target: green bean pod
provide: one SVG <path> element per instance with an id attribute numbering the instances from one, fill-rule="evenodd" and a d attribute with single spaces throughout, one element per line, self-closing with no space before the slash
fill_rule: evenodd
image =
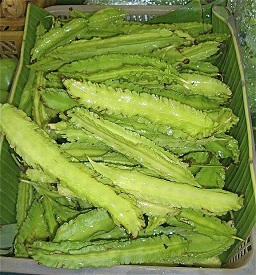
<path id="1" fill-rule="evenodd" d="M 143 200 L 164 205 L 171 207 L 184 208 L 192 208 L 196 210 L 202 210 L 217 214 L 226 214 L 228 211 L 241 209 L 243 205 L 243 198 L 238 196 L 237 194 L 220 189 L 204 189 L 189 185 L 176 182 L 171 182 L 139 173 L 135 171 L 128 171 L 106 166 L 100 163 L 91 162 L 96 171 L 109 178 L 113 181 L 113 183 L 120 187 L 128 193 L 132 194 L 137 200 Z"/>
<path id="2" fill-rule="evenodd" d="M 150 140 L 139 135 L 139 134 L 129 131 L 118 125 L 104 119 L 96 114 L 89 111 L 83 108 L 75 108 L 68 111 L 68 115 L 71 119 L 72 124 L 91 132 L 95 137 L 101 140 L 109 146 L 120 153 L 125 155 L 130 158 L 134 159 L 137 163 L 153 171 L 163 178 L 166 178 L 172 181 L 176 181 L 186 183 L 197 186 L 200 186 L 195 180 L 192 174 L 190 173 L 186 164 L 181 162 L 176 155 L 167 152 Z"/>
<path id="3" fill-rule="evenodd" d="M 18 231 L 14 242 L 14 247 L 15 255 L 18 257 L 28 257 L 28 253 L 27 249 L 26 244 L 32 243 L 37 240 L 47 240 L 51 234 L 49 233 L 47 224 L 44 218 L 44 210 L 40 202 L 36 199 L 34 199 L 29 210 L 28 209 L 27 215 L 24 221 Z"/>
<path id="4" fill-rule="evenodd" d="M 207 114 L 177 101 L 144 93 L 137 93 L 133 91 L 117 89 L 116 90 L 103 84 L 92 83 L 85 81 L 78 81 L 70 79 L 65 79 L 63 82 L 67 89 L 69 94 L 80 104 L 88 108 L 92 108 L 98 111 L 102 111 L 107 110 L 108 113 L 113 114 L 122 114 L 132 117 L 137 115 L 146 118 L 153 123 L 157 123 L 161 125 L 167 125 L 175 129 L 178 129 L 194 137 L 201 137 L 209 136 L 217 130 L 218 126 L 218 122 L 213 121 Z"/>
<path id="5" fill-rule="evenodd" d="M 39 91 L 43 104 L 50 108 L 54 109 L 59 111 L 59 112 L 67 110 L 75 106 L 78 106 L 76 102 L 76 101 L 69 97 L 69 96 L 66 91 L 62 89 L 48 88 L 40 88 Z"/>
<path id="6" fill-rule="evenodd" d="M 78 31 L 87 27 L 87 20 L 86 20 L 82 18 L 76 18 L 63 25 L 62 27 L 54 28 L 51 29 L 40 37 L 36 42 L 36 43 L 31 51 L 32 56 L 31 59 L 33 61 L 39 59 L 46 53 L 52 50 L 58 46 L 60 46 L 70 42 L 71 41 L 75 39 Z"/>
<path id="7" fill-rule="evenodd" d="M 82 40 L 74 41 L 67 45 L 58 48 L 50 52 L 48 52 L 47 56 L 60 59 L 69 62 L 77 60 L 91 57 L 97 55 L 112 53 L 129 53 L 136 54 L 141 53 L 150 52 L 155 49 L 163 47 L 171 44 L 180 45 L 186 43 L 191 44 L 191 42 L 185 41 L 187 40 L 168 30 L 156 30 L 152 30 L 147 32 L 141 32 L 124 35 L 121 35 L 104 39 L 86 40 Z M 72 51 L 72 55 L 68 54 Z"/>
<path id="8" fill-rule="evenodd" d="M 112 241 L 102 241 L 90 243 L 83 242 L 75 243 L 76 249 L 72 249 L 72 243 L 69 242 L 70 249 L 66 252 L 62 252 L 62 246 L 66 244 L 59 243 L 57 248 L 56 245 L 48 243 L 38 242 L 33 246 L 31 246 L 30 254 L 34 259 L 47 266 L 58 268 L 78 269 L 88 267 L 110 267 L 125 264 L 132 264 L 155 263 L 162 260 L 173 259 L 184 253 L 187 248 L 187 241 L 179 235 L 167 236 L 163 235 L 161 236 L 156 236 L 145 238 L 139 238 L 134 240 Z"/>
<path id="9" fill-rule="evenodd" d="M 69 240 L 70 241 L 85 241 L 102 233 L 107 232 L 111 230 L 116 226 L 111 217 L 106 210 L 102 209 L 93 209 L 93 210 L 80 214 L 76 217 L 68 222 L 63 224 L 59 227 L 53 240 L 55 242 L 60 242 Z"/>
<path id="10" fill-rule="evenodd" d="M 24 160 L 30 165 L 35 167 L 39 166 L 49 175 L 59 179 L 66 187 L 76 194 L 78 198 L 84 199 L 96 206 L 104 208 L 108 210 L 116 223 L 125 227 L 132 235 L 136 236 L 139 230 L 144 224 L 144 220 L 141 215 L 141 211 L 134 205 L 132 201 L 117 195 L 112 188 L 101 183 L 92 177 L 79 167 L 69 162 L 57 145 L 48 135 L 26 116 L 24 112 L 7 103 L 3 105 L 0 105 L 2 117 L 1 122 L 1 130 L 5 135 L 9 143 Z"/>
<path id="11" fill-rule="evenodd" d="M 170 65 L 166 62 L 153 57 L 136 54 L 112 53 L 113 54 L 97 55 L 91 58 L 84 59 L 72 62 L 61 67 L 58 71 L 65 75 L 66 73 L 70 74 L 81 73 L 88 75 L 106 71 L 119 69 L 126 65 L 145 66 L 151 66 L 156 68 L 162 71 L 167 70 L 175 74 L 177 73 L 176 69 Z"/>

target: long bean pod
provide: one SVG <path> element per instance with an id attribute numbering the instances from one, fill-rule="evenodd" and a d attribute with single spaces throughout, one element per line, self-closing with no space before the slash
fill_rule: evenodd
<path id="1" fill-rule="evenodd" d="M 50 51 L 56 47 L 68 43 L 76 38 L 77 32 L 82 29 L 86 28 L 87 24 L 87 20 L 86 20 L 82 18 L 75 18 L 61 27 L 57 28 L 53 28 L 41 36 L 36 43 L 33 48 L 31 52 L 32 56 L 32 60 L 35 60 L 41 58 L 41 56 L 49 51 Z"/>
<path id="2" fill-rule="evenodd" d="M 215 132 L 218 127 L 218 123 L 214 121 L 203 112 L 190 107 L 177 101 L 152 95 L 145 93 L 137 93 L 132 91 L 119 89 L 115 91 L 113 88 L 100 84 L 83 81 L 78 81 L 70 79 L 65 79 L 63 82 L 67 88 L 70 95 L 77 100 L 78 103 L 84 105 L 85 107 L 103 111 L 106 109 L 109 113 L 128 115 L 132 117 L 137 115 L 145 117 L 154 123 L 171 126 L 171 127 L 179 129 L 195 137 L 201 137 L 209 136 Z M 154 111 L 157 109 L 157 113 Z"/>
<path id="3" fill-rule="evenodd" d="M 243 199 L 236 194 L 222 189 L 204 189 L 185 184 L 185 185 L 175 182 L 171 183 L 167 181 L 139 173 L 135 171 L 128 171 L 105 166 L 99 163 L 93 163 L 93 167 L 100 173 L 105 176 L 110 178 L 114 183 L 122 188 L 127 192 L 133 194 L 136 198 L 169 206 L 181 208 L 191 208 L 199 210 L 205 210 L 214 213 L 224 214 L 228 211 L 233 210 L 239 210 L 243 205 Z"/>
<path id="4" fill-rule="evenodd" d="M 128 240 L 118 242 L 112 241 L 100 243 L 101 242 L 95 243 L 98 245 L 80 243 L 81 248 L 74 249 L 67 252 L 61 253 L 61 245 L 59 244 L 57 249 L 48 248 L 49 250 L 41 249 L 35 245 L 33 250 L 31 252 L 33 258 L 44 264 L 54 267 L 62 267 L 74 269 L 78 269 L 84 267 L 109 267 L 122 264 L 133 264 L 152 263 L 177 257 L 186 251 L 186 245 L 187 241 L 183 238 L 179 236 L 169 236 L 161 235 L 163 236 L 158 236 L 146 238 L 139 238 L 135 240 L 127 241 Z"/>
<path id="5" fill-rule="evenodd" d="M 36 124 L 29 119 L 23 111 L 17 109 L 13 106 L 9 104 L 1 105 L 1 112 L 2 116 L 1 123 L 1 129 L 6 136 L 11 146 L 15 149 L 18 154 L 22 156 L 27 163 L 32 166 L 41 166 L 44 172 L 55 178 L 59 178 L 69 189 L 82 199 L 85 199 L 96 206 L 102 207 L 108 210 L 117 224 L 122 225 L 127 229 L 127 231 L 136 236 L 144 222 L 138 209 L 134 206 L 132 202 L 127 200 L 122 197 L 117 195 L 109 186 L 106 186 L 99 182 L 71 163 L 66 159 L 58 148 L 45 132 L 39 128 Z M 19 132 L 17 134 L 17 128 L 19 128 Z M 47 152 L 47 156 L 45 156 L 45 152 Z M 11 118 L 12 123 L 9 122 Z"/>
<path id="6" fill-rule="evenodd" d="M 115 150 L 135 160 L 141 165 L 150 169 L 156 173 L 161 177 L 180 182 L 187 183 L 197 186 L 200 186 L 195 180 L 193 176 L 189 171 L 186 164 L 182 163 L 174 154 L 168 153 L 148 139 L 145 138 L 133 132 L 126 130 L 120 126 L 101 118 L 96 114 L 89 111 L 83 108 L 74 108 L 67 112 L 71 119 L 72 123 L 91 132 L 97 138 L 101 140 Z"/>

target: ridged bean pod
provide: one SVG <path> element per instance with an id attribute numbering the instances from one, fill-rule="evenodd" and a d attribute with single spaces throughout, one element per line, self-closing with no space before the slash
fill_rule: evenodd
<path id="1" fill-rule="evenodd" d="M 212 120 L 207 114 L 174 100 L 173 100 L 144 93 L 139 94 L 133 91 L 117 89 L 115 90 L 102 84 L 93 83 L 85 81 L 78 81 L 70 79 L 65 79 L 63 82 L 67 89 L 69 94 L 81 104 L 88 108 L 92 108 L 99 111 L 107 110 L 108 113 L 129 115 L 131 117 L 138 115 L 147 118 L 152 122 L 164 125 L 169 125 L 175 129 L 179 129 L 195 137 L 204 137 L 209 136 L 215 132 L 218 127 L 218 123 Z M 154 112 L 155 108 L 159 111 Z"/>
<path id="2" fill-rule="evenodd" d="M 22 156 L 29 165 L 34 166 L 40 165 L 43 170 L 49 175 L 59 179 L 73 192 L 79 197 L 88 201 L 97 206 L 105 208 L 110 212 L 114 220 L 117 224 L 122 225 L 135 237 L 138 233 L 139 229 L 143 226 L 144 222 L 141 216 L 139 209 L 134 206 L 132 202 L 127 200 L 122 197 L 117 195 L 109 186 L 106 186 L 99 182 L 71 163 L 63 155 L 54 142 L 50 139 L 48 135 L 26 116 L 24 112 L 7 103 L 5 105 L 1 105 L 1 112 L 2 116 L 1 125 L 1 129 L 4 133 L 10 144 L 15 149 L 18 154 Z M 49 153 L 45 158 L 43 157 L 46 151 Z M 10 125 L 9 120 L 10 116 L 12 119 L 12 124 Z M 19 134 L 17 134 L 16 127 L 19 127 Z M 102 193 L 105 193 L 104 197 L 102 197 Z M 29 149 L 33 147 L 33 151 Z"/>

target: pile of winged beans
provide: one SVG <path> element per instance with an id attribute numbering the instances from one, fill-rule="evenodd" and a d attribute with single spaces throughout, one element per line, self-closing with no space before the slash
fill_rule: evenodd
<path id="1" fill-rule="evenodd" d="M 237 142 L 228 132 L 239 121 L 228 106 L 232 93 L 228 86 L 222 81 L 220 72 L 214 64 L 228 38 L 224 33 L 213 33 L 211 24 L 198 23 L 152 24 L 126 21 L 126 11 L 109 7 L 92 14 L 71 10 L 69 19 L 53 21 L 52 28 L 46 31 L 40 23 L 36 30 L 37 37 L 31 53 L 30 69 L 27 82 L 18 109 L 8 103 L 1 105 L 1 128 L 11 146 L 15 149 L 23 171 L 20 180 L 17 208 L 17 233 L 14 245 L 15 257 L 31 258 L 49 267 L 76 269 L 87 267 L 108 267 L 127 264 L 186 266 L 206 266 L 217 267 L 221 265 L 220 255 L 229 248 L 239 237 L 230 213 L 243 208 L 243 198 L 234 193 L 224 190 L 225 172 L 230 162 L 238 162 L 239 150 Z"/>

